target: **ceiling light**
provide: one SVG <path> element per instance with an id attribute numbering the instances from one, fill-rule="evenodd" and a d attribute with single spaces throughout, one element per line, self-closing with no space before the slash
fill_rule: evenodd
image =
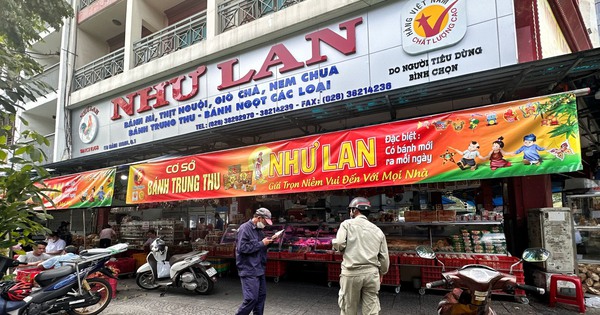
<path id="1" fill-rule="evenodd" d="M 120 180 L 127 180 L 128 178 L 129 177 L 125 174 L 122 174 L 120 178 L 122 179 Z"/>
<path id="2" fill-rule="evenodd" d="M 112 23 L 117 26 L 121 26 L 122 24 L 119 20 L 115 19 L 112 19 Z"/>

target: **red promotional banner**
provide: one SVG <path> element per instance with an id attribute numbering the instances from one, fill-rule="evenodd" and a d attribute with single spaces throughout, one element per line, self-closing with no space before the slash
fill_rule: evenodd
<path id="1" fill-rule="evenodd" d="M 289 193 L 466 180 L 567 172 L 582 169 L 575 97 L 570 92 L 402 121 L 235 149 L 130 166 L 127 196 L 128 204 L 181 200 Z"/>
<path id="2" fill-rule="evenodd" d="M 57 190 L 48 192 L 48 196 L 52 199 L 56 207 L 53 207 L 49 200 L 44 203 L 47 209 L 61 209 L 84 208 L 109 206 L 112 204 L 112 200 L 114 193 L 114 184 L 116 169 L 114 168 L 103 169 L 52 178 L 44 180 L 47 188 Z"/>

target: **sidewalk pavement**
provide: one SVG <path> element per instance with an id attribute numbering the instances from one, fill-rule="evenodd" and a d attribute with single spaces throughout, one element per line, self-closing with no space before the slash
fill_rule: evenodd
<path id="1" fill-rule="evenodd" d="M 184 315 L 190 314 L 201 315 L 234 315 L 242 299 L 240 280 L 236 275 L 231 274 L 218 279 L 214 290 L 210 295 L 204 296 L 179 288 L 171 288 L 161 297 L 162 289 L 147 291 L 140 289 L 133 278 L 119 279 L 117 296 L 102 314 L 104 315 L 135 314 Z M 329 314 L 334 315 L 339 313 L 337 298 L 339 288 L 336 283 L 330 287 L 323 281 L 310 281 L 305 276 L 301 278 L 289 276 L 281 279 L 277 284 L 271 279 L 267 279 L 267 300 L 265 310 L 265 315 Z M 391 287 L 383 287 L 380 293 L 381 315 L 396 314 L 437 314 L 436 310 L 437 304 L 444 294 L 441 290 L 429 290 L 422 296 L 406 283 L 397 295 Z M 544 298 L 530 297 L 530 304 L 522 304 L 507 296 L 498 296 L 493 298 L 492 305 L 497 314 L 578 314 L 577 307 L 559 304 L 556 308 L 550 308 Z M 588 308 L 586 314 L 600 314 L 600 309 Z"/>

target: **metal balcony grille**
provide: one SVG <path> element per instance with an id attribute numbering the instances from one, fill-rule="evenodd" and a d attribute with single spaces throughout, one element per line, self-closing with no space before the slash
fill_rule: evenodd
<path id="1" fill-rule="evenodd" d="M 79 11 L 83 9 L 91 4 L 97 0 L 80 0 L 79 3 L 79 9 L 78 9 Z"/>
<path id="2" fill-rule="evenodd" d="M 235 0 L 231 1 L 227 1 L 218 6 L 218 15 L 221 33 L 257 19 L 264 16 L 275 12 L 304 1 L 305 0 Z"/>
<path id="3" fill-rule="evenodd" d="M 124 48 L 121 48 L 84 66 L 75 71 L 73 86 L 73 91 L 78 90 L 121 73 L 124 71 Z"/>
<path id="4" fill-rule="evenodd" d="M 138 66 L 178 50 L 188 47 L 205 39 L 206 35 L 206 12 L 203 11 L 162 30 L 144 38 L 133 44 L 134 62 L 134 66 Z"/>

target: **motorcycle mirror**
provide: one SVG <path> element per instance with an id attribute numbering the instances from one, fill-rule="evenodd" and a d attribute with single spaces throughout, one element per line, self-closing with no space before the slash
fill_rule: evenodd
<path id="1" fill-rule="evenodd" d="M 547 260 L 550 256 L 552 254 L 547 250 L 543 248 L 527 248 L 523 253 L 522 258 L 524 261 L 531 262 L 543 262 Z"/>
<path id="2" fill-rule="evenodd" d="M 435 259 L 436 257 L 435 253 L 431 247 L 430 246 L 420 245 L 416 247 L 416 252 L 419 257 L 426 259 Z"/>

